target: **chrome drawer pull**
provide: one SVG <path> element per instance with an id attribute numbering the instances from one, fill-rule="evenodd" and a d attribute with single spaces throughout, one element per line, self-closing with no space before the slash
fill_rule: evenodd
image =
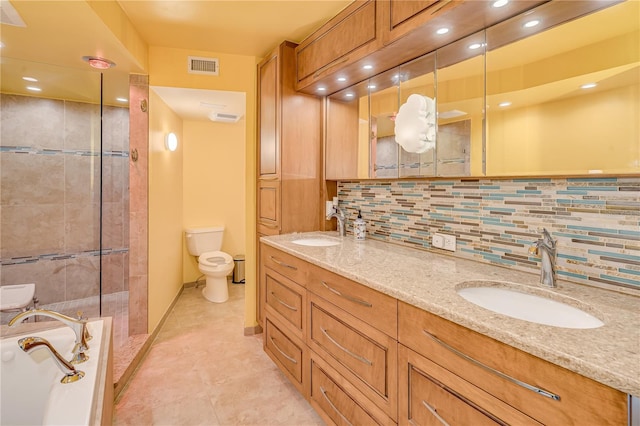
<path id="1" fill-rule="evenodd" d="M 359 361 L 360 361 L 370 366 L 372 366 L 372 362 L 369 360 L 359 355 L 354 353 L 348 349 L 341 345 L 328 334 L 327 330 L 321 327 L 320 328 L 322 332 L 333 344 L 346 353 Z"/>
<path id="2" fill-rule="evenodd" d="M 298 310 L 297 307 L 289 305 L 281 299 L 272 291 L 271 290 L 271 294 L 276 301 L 287 308 L 293 311 L 297 311 Z"/>
<path id="3" fill-rule="evenodd" d="M 272 256 L 270 256 L 270 259 L 274 262 L 281 266 L 292 269 L 293 270 L 297 270 L 298 268 L 294 266 L 290 265 L 279 260 Z"/>
<path id="4" fill-rule="evenodd" d="M 372 304 L 364 300 L 348 295 L 343 294 L 339 291 L 329 286 L 326 282 L 321 280 L 321 284 L 327 289 L 337 295 L 355 303 L 361 304 L 362 305 L 366 307 L 372 307 Z"/>
<path id="5" fill-rule="evenodd" d="M 484 364 L 450 346 L 427 331 L 423 329 L 423 333 L 427 336 L 446 349 L 489 372 L 494 374 L 508 381 L 532 391 L 538 394 L 549 398 L 558 401 L 561 399 L 559 395 L 553 393 L 521 381 Z"/>
<path id="6" fill-rule="evenodd" d="M 441 417 L 437 412 L 435 408 L 434 408 L 426 402 L 427 401 L 422 400 L 422 403 L 430 412 L 442 425 L 446 426 L 450 426 L 448 422 Z"/>
<path id="7" fill-rule="evenodd" d="M 282 349 L 279 348 L 274 338 L 270 336 L 270 339 L 273 345 L 286 359 L 295 364 L 297 364 L 297 360 L 294 358 L 285 353 Z"/>
<path id="8" fill-rule="evenodd" d="M 334 411 L 343 419 L 343 421 L 349 425 L 352 425 L 352 423 L 348 421 L 348 420 L 337 408 L 332 402 L 329 398 L 326 392 L 322 386 L 320 386 L 320 390 L 322 394 L 322 395 L 329 404 Z"/>

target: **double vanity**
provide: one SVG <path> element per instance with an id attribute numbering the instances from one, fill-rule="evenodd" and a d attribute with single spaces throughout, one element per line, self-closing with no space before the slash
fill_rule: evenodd
<path id="1" fill-rule="evenodd" d="M 352 236 L 338 237 L 336 232 L 314 232 L 262 237 L 260 248 L 260 300 L 266 352 L 328 424 L 606 424 L 627 425 L 631 395 L 640 396 L 640 298 L 631 291 L 621 292 L 559 281 L 556 289 L 540 287 L 537 275 L 373 240 L 355 241 Z"/>

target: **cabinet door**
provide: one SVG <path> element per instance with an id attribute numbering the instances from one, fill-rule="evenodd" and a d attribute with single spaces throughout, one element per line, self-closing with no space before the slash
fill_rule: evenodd
<path id="1" fill-rule="evenodd" d="M 279 107 L 280 103 L 279 80 L 279 50 L 275 50 L 273 54 L 259 64 L 258 69 L 258 150 L 259 154 L 258 161 L 258 171 L 259 177 L 279 174 L 279 136 L 280 114 Z"/>
<path id="2" fill-rule="evenodd" d="M 375 51 L 380 45 L 381 40 L 378 36 L 377 1 L 371 0 L 356 0 L 321 28 L 306 39 L 296 48 L 297 68 L 297 88 L 308 86 L 318 79 L 335 72 Z"/>
<path id="3" fill-rule="evenodd" d="M 257 223 L 257 231 L 265 235 L 275 235 L 279 233 L 280 227 L 280 217 L 281 213 L 280 196 L 280 182 L 273 180 L 258 180 L 257 197 L 258 214 Z"/>
<path id="4" fill-rule="evenodd" d="M 390 42 L 402 36 L 444 13 L 458 6 L 464 2 L 460 0 L 387 0 L 387 4 L 388 20 L 385 20 L 384 36 L 385 42 Z"/>
<path id="5" fill-rule="evenodd" d="M 270 269 L 266 268 L 265 273 L 265 279 L 266 289 L 265 304 L 270 315 L 276 315 L 281 319 L 282 323 L 289 327 L 300 339 L 304 338 L 304 331 L 306 328 L 306 290 L 292 281 Z"/>
<path id="6" fill-rule="evenodd" d="M 306 395 L 305 391 L 308 371 L 308 356 L 306 346 L 292 336 L 286 334 L 283 328 L 280 327 L 276 320 L 272 319 L 267 315 L 265 319 L 264 348 L 265 351 L 299 391 L 301 394 Z"/>

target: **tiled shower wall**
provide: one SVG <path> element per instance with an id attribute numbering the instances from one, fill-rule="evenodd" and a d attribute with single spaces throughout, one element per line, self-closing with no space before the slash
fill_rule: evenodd
<path id="1" fill-rule="evenodd" d="M 640 290 L 640 177 L 605 178 L 480 180 L 380 181 L 338 182 L 339 203 L 349 211 L 349 225 L 353 223 L 359 208 L 367 224 L 368 237 L 422 249 L 430 249 L 432 235 L 436 232 L 454 235 L 458 238 L 456 256 L 530 272 L 539 273 L 540 259 L 527 251 L 533 242 L 540 237 L 540 228 L 547 228 L 557 242 L 557 272 L 559 278 L 582 283 L 616 285 Z"/>
<path id="2" fill-rule="evenodd" d="M 1 94 L 1 136 L 0 143 L 1 179 L 0 183 L 1 201 L 0 242 L 1 264 L 0 285 L 36 282 L 36 294 L 42 305 L 99 295 L 100 241 L 100 166 L 102 161 L 102 199 L 103 295 L 128 290 L 128 166 L 129 112 L 127 108 L 103 106 L 103 154 L 100 156 L 100 106 L 92 104 Z"/>

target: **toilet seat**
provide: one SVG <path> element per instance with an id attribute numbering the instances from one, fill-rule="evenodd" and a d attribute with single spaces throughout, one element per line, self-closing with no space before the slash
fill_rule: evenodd
<path id="1" fill-rule="evenodd" d="M 228 254 L 224 252 L 220 251 L 212 251 L 210 252 L 206 252 L 200 255 L 198 259 L 198 263 L 202 266 L 209 268 L 219 269 L 223 269 L 231 263 L 233 262 L 233 258 Z"/>
<path id="2" fill-rule="evenodd" d="M 23 310 L 30 304 L 32 303 L 35 292 L 35 283 L 30 283 L 26 284 L 0 286 L 0 311 Z"/>

